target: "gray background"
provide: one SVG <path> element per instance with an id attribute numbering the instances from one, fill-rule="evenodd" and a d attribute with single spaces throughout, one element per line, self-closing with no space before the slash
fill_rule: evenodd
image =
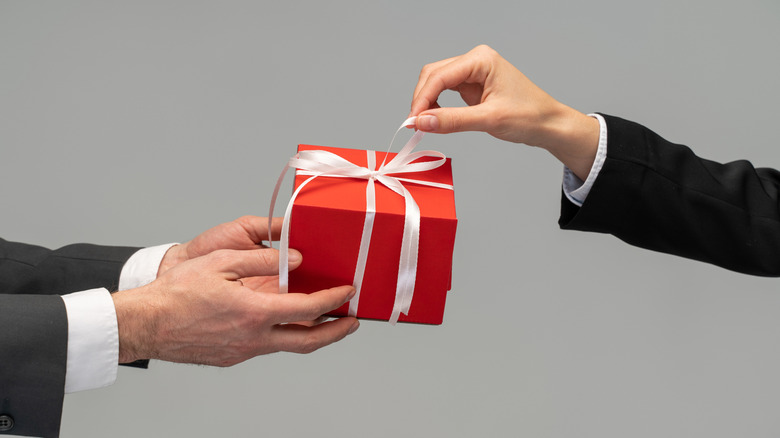
<path id="1" fill-rule="evenodd" d="M 0 228 L 5 238 L 55 247 L 76 241 L 143 246 L 188 239 L 206 228 L 245 214 L 265 215 L 273 182 L 298 143 L 383 149 L 406 114 L 419 70 L 424 64 L 465 52 L 481 42 L 492 46 L 555 97 L 583 111 L 601 111 L 643 122 L 671 140 L 691 145 L 702 156 L 723 161 L 746 158 L 761 166 L 780 167 L 777 144 L 780 8 L 778 1 L 486 1 L 382 2 L 3 1 L 0 5 Z M 149 370 L 121 369 L 115 386 L 65 397 L 63 437 L 357 436 L 710 437 L 777 437 L 780 426 L 780 283 L 629 247 L 613 237 L 560 231 L 557 226 L 561 166 L 543 151 L 501 142 L 483 133 L 425 137 L 424 148 L 439 149 L 453 158 L 459 219 L 453 282 L 443 327 L 365 322 L 355 336 L 308 356 L 275 353 L 225 370 L 154 362 Z M 461 104 L 452 93 L 442 103 Z"/>

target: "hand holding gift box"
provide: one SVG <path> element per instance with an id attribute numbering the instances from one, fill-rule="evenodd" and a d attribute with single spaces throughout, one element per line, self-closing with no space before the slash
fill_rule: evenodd
<path id="1" fill-rule="evenodd" d="M 450 160 L 437 151 L 411 152 L 424 134 L 419 130 L 398 154 L 384 154 L 371 151 L 299 145 L 299 152 L 287 166 L 297 168 L 294 193 L 286 211 L 280 247 L 280 291 L 284 293 L 288 282 L 285 256 L 288 245 L 302 251 L 304 263 L 289 275 L 289 291 L 307 293 L 340 284 L 353 283 L 357 292 L 350 304 L 334 311 L 334 315 L 407 322 L 438 324 L 442 322 L 446 293 L 450 288 L 452 257 L 456 224 Z M 279 189 L 280 177 L 272 201 L 272 208 Z M 414 118 L 406 121 L 402 127 L 414 125 Z"/>

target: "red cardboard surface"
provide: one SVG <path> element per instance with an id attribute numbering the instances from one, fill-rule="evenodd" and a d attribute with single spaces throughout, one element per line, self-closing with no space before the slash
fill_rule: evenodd
<path id="1" fill-rule="evenodd" d="M 306 185 L 296 199 L 292 211 L 290 231 L 290 247 L 299 250 L 303 255 L 303 262 L 300 267 L 290 272 L 289 291 L 308 293 L 336 286 L 352 284 L 365 216 L 367 180 L 347 178 L 318 177 Z M 453 191 L 404 182 L 420 208 L 421 218 L 417 273 L 414 295 L 408 315 L 401 314 L 399 322 L 442 324 L 447 291 L 450 287 L 453 248 L 457 223 Z M 389 320 L 394 302 L 404 221 L 404 199 L 380 183 L 376 183 L 376 214 L 357 315 L 361 318 Z M 430 171 L 397 175 L 401 177 L 452 184 L 451 162 L 449 158 L 442 166 Z M 336 154 L 364 168 L 367 164 L 366 150 L 359 150 L 305 145 L 299 145 L 299 150 L 325 150 Z M 348 303 L 330 314 L 336 316 L 347 316 Z M 296 174 L 295 189 L 309 177 Z M 376 152 L 377 164 L 381 163 L 386 153 Z M 388 154 L 388 161 L 396 154 Z"/>

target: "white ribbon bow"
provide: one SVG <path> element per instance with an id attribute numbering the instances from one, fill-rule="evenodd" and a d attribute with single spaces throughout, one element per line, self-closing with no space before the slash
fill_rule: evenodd
<path id="1" fill-rule="evenodd" d="M 371 150 L 367 151 L 367 167 L 360 167 L 337 155 L 327 151 L 317 150 L 300 151 L 297 155 L 291 158 L 279 177 L 273 193 L 268 219 L 269 243 L 274 205 L 285 174 L 290 167 L 298 169 L 298 175 L 311 176 L 303 182 L 292 195 L 285 213 L 280 241 L 279 258 L 279 293 L 287 293 L 289 268 L 288 257 L 290 219 L 294 202 L 298 194 L 309 182 L 318 177 L 333 177 L 367 179 L 366 196 L 366 213 L 353 283 L 356 293 L 350 302 L 349 315 L 354 317 L 357 312 L 363 278 L 368 255 L 375 214 L 375 182 L 379 182 L 405 199 L 405 217 L 394 305 L 389 322 L 395 325 L 401 313 L 408 314 L 414 292 L 416 276 L 420 226 L 420 210 L 413 197 L 402 182 L 411 183 L 453 190 L 452 185 L 398 177 L 390 174 L 397 174 L 428 171 L 439 167 L 445 163 L 446 159 L 445 155 L 437 151 L 426 151 L 412 152 L 423 136 L 423 131 L 417 131 L 398 154 L 388 163 L 383 163 L 376 169 L 376 152 Z M 401 129 L 415 125 L 416 116 L 406 120 L 396 132 L 390 146 Z M 412 163 L 422 157 L 437 157 L 437 160 Z"/>

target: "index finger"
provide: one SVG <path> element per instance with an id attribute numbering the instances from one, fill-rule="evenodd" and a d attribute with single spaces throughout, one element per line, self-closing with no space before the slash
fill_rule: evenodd
<path id="1" fill-rule="evenodd" d="M 268 231 L 269 223 L 270 221 L 272 239 L 276 240 L 280 239 L 283 220 L 283 218 L 279 217 L 272 218 L 269 222 L 268 218 L 256 216 L 246 215 L 235 220 L 249 235 L 253 242 L 259 243 L 268 238 Z"/>
<path id="2" fill-rule="evenodd" d="M 478 58 L 476 58 L 468 54 L 457 58 L 451 62 L 431 72 L 426 81 L 422 86 L 412 104 L 412 113 L 416 115 L 429 108 L 437 99 L 441 92 L 445 90 L 454 88 L 463 83 L 484 83 L 487 76 L 488 66 Z"/>
<path id="3" fill-rule="evenodd" d="M 484 85 L 489 78 L 496 58 L 498 54 L 488 46 L 480 45 L 463 55 L 453 58 L 451 62 L 441 65 L 430 72 L 424 84 L 420 88 L 412 104 L 412 115 L 416 115 L 430 108 L 442 91 L 449 89 L 455 89 L 462 84 L 477 84 Z"/>
<path id="4" fill-rule="evenodd" d="M 432 71 L 436 70 L 448 64 L 453 61 L 457 57 L 449 58 L 425 65 L 421 70 L 413 95 L 413 102 L 417 97 L 420 91 L 427 81 Z"/>

